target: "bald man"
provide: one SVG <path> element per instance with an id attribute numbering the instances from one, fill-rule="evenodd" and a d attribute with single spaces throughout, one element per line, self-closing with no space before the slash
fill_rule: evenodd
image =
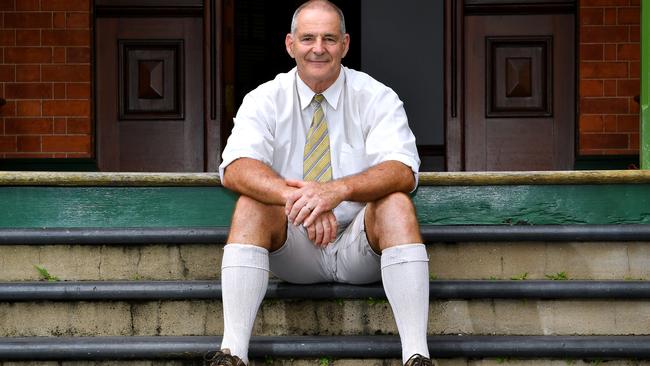
<path id="1" fill-rule="evenodd" d="M 286 50 L 296 63 L 295 68 L 258 87 L 246 96 L 236 116 L 233 130 L 223 154 L 220 175 L 224 186 L 240 194 L 235 209 L 222 263 L 222 284 L 224 319 L 224 333 L 221 350 L 208 355 L 208 365 L 248 365 L 248 347 L 256 314 L 266 291 L 269 271 L 287 282 L 305 284 L 327 282 L 362 284 L 382 281 L 394 314 L 402 344 L 402 359 L 407 366 L 431 365 L 426 339 L 428 308 L 428 258 L 420 234 L 414 207 L 409 195 L 416 187 L 420 161 L 402 102 L 392 90 L 364 73 L 344 67 L 341 63 L 349 49 L 350 37 L 346 32 L 343 12 L 333 4 L 324 0 L 312 0 L 301 5 L 294 13 L 290 32 L 285 39 Z"/>

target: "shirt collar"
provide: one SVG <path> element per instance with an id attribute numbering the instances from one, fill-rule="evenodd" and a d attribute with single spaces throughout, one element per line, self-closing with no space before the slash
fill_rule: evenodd
<path id="1" fill-rule="evenodd" d="M 332 85 L 322 93 L 328 104 L 336 110 L 345 79 L 344 67 L 342 66 L 338 77 Z M 311 104 L 313 98 L 316 94 L 302 80 L 298 74 L 297 70 L 296 68 L 295 76 L 298 94 L 299 95 L 301 111 L 303 110 Z"/>

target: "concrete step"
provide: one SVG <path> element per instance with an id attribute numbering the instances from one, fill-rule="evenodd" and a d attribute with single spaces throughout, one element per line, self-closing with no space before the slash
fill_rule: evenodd
<path id="1" fill-rule="evenodd" d="M 381 366 L 402 366 L 401 359 L 333 359 L 329 358 L 279 359 L 269 357 L 256 360 L 250 360 L 250 366 Z M 205 366 L 201 359 L 190 359 L 188 360 L 152 360 L 118 361 L 114 360 L 106 361 L 27 361 L 16 361 L 0 362 L 0 366 Z M 454 366 L 469 365 L 467 360 L 454 359 L 439 361 L 439 366 Z M 483 365 L 483 363 L 478 364 L 472 361 L 471 365 Z M 625 365 L 621 363 L 619 364 L 612 364 L 612 366 Z M 574 365 L 582 365 L 580 362 Z"/>
<path id="2" fill-rule="evenodd" d="M 125 282 L 24 282 L 0 283 L 0 336 L 38 336 L 67 335 L 76 336 L 117 335 L 197 335 L 222 334 L 221 286 L 217 281 L 129 281 Z M 429 333 L 434 334 L 583 334 L 646 334 L 647 325 L 642 314 L 649 313 L 650 283 L 643 281 L 436 281 L 430 282 L 430 316 Z M 380 283 L 364 286 L 321 284 L 305 286 L 270 281 L 266 297 L 258 316 L 255 331 L 262 335 L 320 334 L 341 335 L 366 334 L 396 334 L 392 313 Z"/>
<path id="3" fill-rule="evenodd" d="M 439 359 L 435 360 L 439 366 L 592 366 L 596 365 L 603 366 L 650 366 L 650 361 L 638 360 L 613 360 L 591 359 L 586 360 L 578 359 L 520 359 L 504 357 L 472 359 L 463 358 Z M 402 366 L 401 359 L 334 359 L 328 358 L 282 359 L 266 358 L 257 360 L 251 360 L 250 366 Z M 203 366 L 202 362 L 198 360 L 149 360 L 145 361 L 38 361 L 34 362 L 26 361 L 16 361 L 0 362 L 0 366 Z"/>
<path id="4" fill-rule="evenodd" d="M 430 302 L 428 334 L 570 335 L 650 335 L 650 303 L 645 300 L 526 300 L 488 299 L 484 300 L 435 300 Z M 191 301 L 162 301 L 36 302 L 0 303 L 0 337 L 42 336 L 144 336 L 219 335 L 223 333 L 221 301 L 195 300 Z M 360 335 L 397 334 L 390 306 L 386 300 L 333 300 L 326 301 L 300 300 L 267 300 L 263 302 L 257 317 L 253 333 L 260 336 L 299 335 Z"/>
<path id="5" fill-rule="evenodd" d="M 445 279 L 507 279 L 524 276 L 528 279 L 543 279 L 564 272 L 569 279 L 606 280 L 650 279 L 650 242 L 623 241 L 619 242 L 481 242 L 435 243 L 426 245 L 430 260 L 429 265 L 432 278 Z M 222 244 L 100 245 L 83 244 L 77 245 L 62 244 L 58 245 L 0 245 L 0 281 L 25 281 L 41 279 L 35 265 L 43 267 L 52 275 L 64 280 L 192 280 L 219 278 L 223 248 Z"/>
<path id="6" fill-rule="evenodd" d="M 585 337 L 567 336 L 563 337 L 499 336 L 429 336 L 428 341 L 432 356 L 445 364 L 452 365 L 474 364 L 470 359 L 492 358 L 495 363 L 502 363 L 526 359 L 522 364 L 539 364 L 540 359 L 562 359 L 570 364 L 569 360 L 584 359 L 600 360 L 609 359 L 647 359 L 650 355 L 648 344 L 650 337 Z M 0 338 L 0 359 L 16 361 L 25 360 L 86 360 L 90 361 L 107 360 L 195 360 L 220 342 L 220 337 L 70 337 L 48 338 L 37 337 L 33 338 Z M 320 365 L 329 365 L 332 360 L 343 359 L 342 364 L 354 364 L 368 365 L 368 359 L 379 359 L 381 364 L 393 364 L 400 355 L 399 336 L 348 337 L 301 336 L 297 337 L 252 337 L 249 356 L 260 364 L 262 360 L 271 364 L 285 364 L 292 359 L 304 360 L 318 360 Z M 349 360 L 361 358 L 367 360 Z"/>
<path id="7" fill-rule="evenodd" d="M 636 360 L 603 360 L 599 359 L 585 360 L 567 359 L 563 360 L 549 359 L 519 359 L 501 357 L 497 358 L 475 359 L 464 359 L 460 358 L 450 359 L 436 359 L 438 366 L 592 366 L 596 365 L 605 366 L 650 366 L 650 361 Z M 401 360 L 395 359 L 337 359 L 319 358 L 297 359 L 270 359 L 251 360 L 250 366 L 402 366 Z M 22 361 L 0 362 L 0 366 L 203 366 L 201 361 L 170 361 L 166 360 L 158 361 L 42 361 L 36 362 Z"/>

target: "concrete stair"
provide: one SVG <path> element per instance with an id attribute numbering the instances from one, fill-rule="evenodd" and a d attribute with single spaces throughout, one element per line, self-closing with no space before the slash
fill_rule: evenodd
<path id="1" fill-rule="evenodd" d="M 646 301 L 592 301 L 537 301 L 525 300 L 513 300 L 435 301 L 430 304 L 429 334 L 527 335 L 646 335 L 649 327 L 650 309 Z M 0 304 L 2 315 L 0 337 L 55 336 L 158 336 L 215 335 L 222 334 L 221 307 L 213 301 L 166 301 L 137 303 L 123 302 L 79 302 L 72 304 L 41 302 L 34 303 Z M 267 302 L 261 307 L 253 334 L 263 336 L 316 335 L 362 335 L 397 334 L 389 305 L 384 302 L 373 304 L 366 300 L 355 301 L 347 300 L 343 306 L 334 302 L 297 301 Z"/>
<path id="2" fill-rule="evenodd" d="M 500 364 L 552 364 L 552 358 L 581 359 L 638 358 L 640 350 L 650 349 L 650 337 L 646 337 L 650 324 L 650 283 L 644 281 L 650 269 L 643 262 L 647 242 L 559 242 L 555 241 L 499 242 L 430 243 L 426 246 L 430 255 L 431 293 L 429 330 L 432 353 L 443 357 L 441 365 Z M 192 345 L 193 352 L 184 348 L 165 361 L 158 361 L 148 353 L 149 361 L 131 360 L 129 364 L 198 364 L 199 351 L 216 344 L 222 331 L 219 274 L 222 244 L 51 244 L 29 245 L 23 244 L 0 244 L 0 354 L 22 364 L 21 357 L 8 351 L 19 349 L 36 351 L 49 341 L 58 342 L 60 364 L 102 364 L 111 353 L 101 352 L 118 344 L 169 344 L 171 348 Z M 275 340 L 275 354 L 268 356 L 252 348 L 259 364 L 321 364 L 333 357 L 333 364 L 398 364 L 399 342 L 392 314 L 380 284 L 365 286 L 324 285 L 294 286 L 271 280 L 268 294 L 259 312 L 254 331 L 257 341 Z M 364 355 L 363 361 L 334 351 L 355 337 L 376 346 L 383 336 L 393 350 L 392 357 Z M 316 357 L 278 356 L 277 345 L 303 343 L 309 340 L 321 345 L 324 337 L 333 337 L 334 350 Z M 34 265 L 44 267 L 61 282 L 35 282 L 40 276 Z M 118 346 L 111 364 L 125 364 L 128 354 Z M 597 356 L 614 342 L 618 351 Z M 562 272 L 569 280 L 548 280 Z M 571 354 L 566 345 L 576 347 Z M 80 344 L 91 345 L 78 350 Z"/>
<path id="3" fill-rule="evenodd" d="M 572 280 L 611 280 L 650 279 L 650 246 L 644 241 L 595 242 L 550 242 L 546 241 L 510 242 L 473 242 L 431 243 L 426 246 L 430 259 L 429 266 L 432 279 L 509 279 L 526 275 L 526 279 L 546 279 L 550 276 L 563 272 Z M 222 244 L 207 244 L 96 245 L 90 244 L 66 245 L 43 245 L 5 244 L 0 246 L 0 281 L 20 281 L 39 280 L 39 274 L 33 266 L 40 265 L 62 280 L 199 280 L 219 278 L 222 253 Z"/>
<path id="4" fill-rule="evenodd" d="M 524 172 L 424 174 L 414 198 L 431 262 L 429 345 L 441 365 L 646 365 L 650 355 L 650 283 L 649 246 L 650 173 L 638 172 Z M 219 277 L 219 266 L 234 196 L 220 187 L 214 174 L 41 174 L 0 172 L 0 265 L 0 365 L 200 365 L 200 355 L 217 346 L 222 332 Z M 293 286 L 272 281 L 255 326 L 251 352 L 254 365 L 399 365 L 399 338 L 381 286 Z M 34 266 L 40 266 L 61 281 L 45 282 Z"/>
<path id="5" fill-rule="evenodd" d="M 456 335 L 645 335 L 650 325 L 650 305 L 645 298 L 650 297 L 650 287 L 644 282 L 565 282 L 561 284 L 545 281 L 478 281 L 471 282 L 433 281 L 429 320 L 429 334 Z M 16 284 L 0 286 L 5 295 L 0 303 L 0 337 L 69 336 L 209 336 L 223 334 L 220 293 L 192 295 L 192 288 L 213 286 L 218 291 L 218 283 L 200 282 L 198 286 L 192 282 L 184 282 L 174 294 L 136 293 L 139 287 L 157 287 L 157 282 L 137 283 L 110 283 L 102 288 L 102 283 L 71 282 L 62 284 L 42 283 L 21 283 L 25 287 L 36 287 L 31 293 L 44 292 L 34 299 L 20 301 L 20 286 Z M 364 297 L 364 292 L 343 297 L 333 296 L 329 299 L 315 299 L 306 290 L 303 296 L 307 299 L 268 296 L 261 306 L 253 333 L 260 336 L 286 336 L 299 335 L 312 336 L 397 335 L 391 310 L 379 285 L 364 289 L 375 296 Z M 476 291 L 457 291 L 455 295 L 445 295 L 445 287 L 473 286 Z M 87 291 L 84 296 L 74 297 L 75 288 L 83 287 L 101 288 L 98 292 Z M 510 295 L 497 294 L 488 299 L 489 291 L 500 292 L 513 290 L 511 285 L 519 285 Z M 329 286 L 317 286 L 327 293 L 334 293 Z M 290 297 L 300 297 L 301 285 Z M 273 282 L 271 287 L 277 290 L 278 284 Z M 481 292 L 481 287 L 491 288 Z"/>
<path id="6" fill-rule="evenodd" d="M 524 360 L 515 358 L 498 357 L 476 360 L 469 360 L 457 358 L 439 360 L 438 365 L 443 366 L 549 366 L 648 366 L 650 362 L 641 360 L 630 361 L 622 360 L 564 360 L 542 359 Z M 380 366 L 400 366 L 401 362 L 397 360 L 375 359 L 339 359 L 331 360 L 327 358 L 293 359 L 281 360 L 269 358 L 263 360 L 251 360 L 251 366 L 304 366 L 325 365 L 338 366 L 342 365 L 349 366 L 363 366 L 367 365 Z M 203 363 L 196 361 L 157 361 L 64 361 L 60 362 L 54 361 L 20 362 L 0 362 L 0 366 L 198 366 Z"/>

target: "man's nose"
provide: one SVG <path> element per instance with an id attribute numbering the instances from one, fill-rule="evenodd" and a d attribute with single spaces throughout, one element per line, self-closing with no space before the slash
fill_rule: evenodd
<path id="1" fill-rule="evenodd" d="M 317 54 L 321 54 L 324 53 L 324 49 L 323 44 L 324 46 L 323 39 L 319 37 L 320 38 L 317 38 L 313 48 L 312 51 Z"/>

